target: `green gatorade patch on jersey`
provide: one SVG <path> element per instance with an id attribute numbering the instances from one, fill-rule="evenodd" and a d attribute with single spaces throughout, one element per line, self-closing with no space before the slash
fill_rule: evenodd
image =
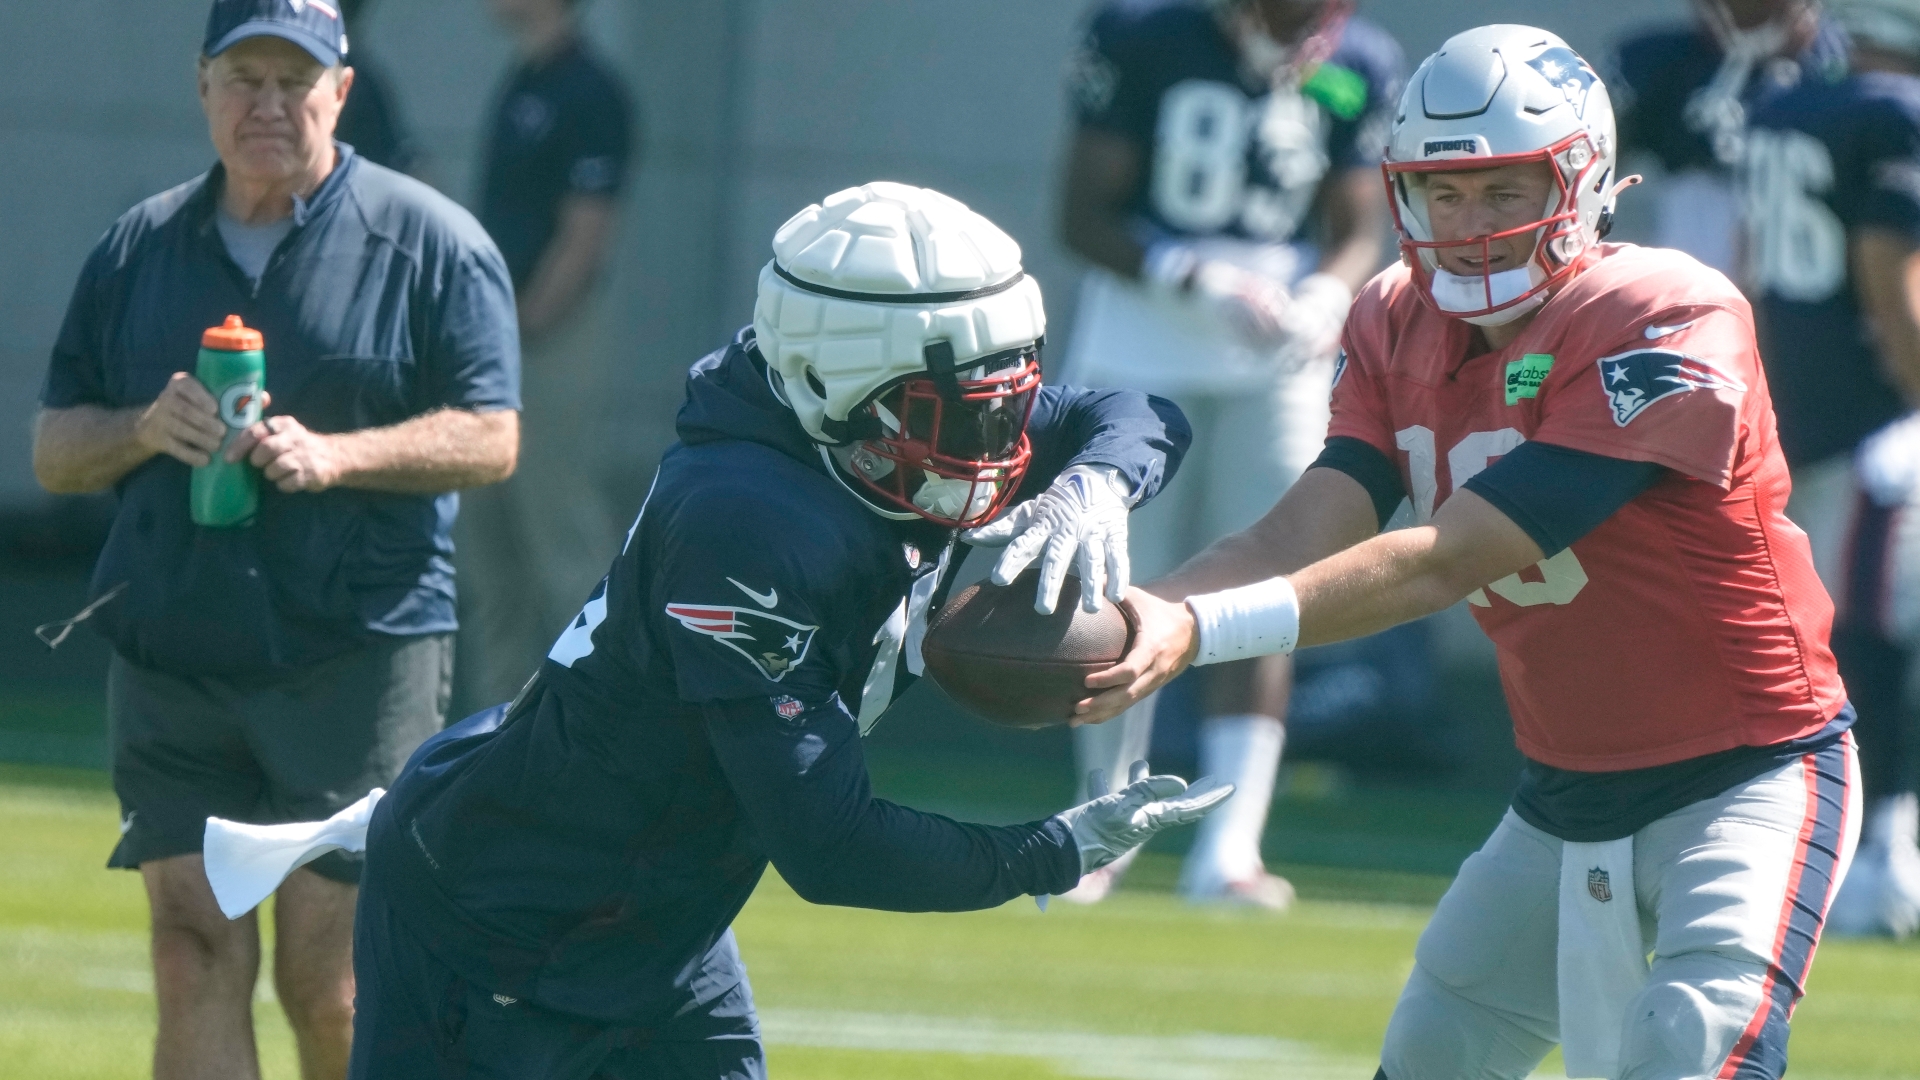
<path id="1" fill-rule="evenodd" d="M 1332 62 L 1322 62 L 1302 86 L 1302 92 L 1320 104 L 1340 120 L 1351 121 L 1359 117 L 1364 110 L 1368 100 L 1368 84 L 1365 77 L 1351 69 Z"/>
<path id="2" fill-rule="evenodd" d="M 1505 403 L 1510 406 L 1515 404 L 1522 398 L 1535 399 L 1554 362 L 1554 358 L 1548 354 L 1525 354 L 1519 359 L 1506 364 L 1504 384 Z"/>

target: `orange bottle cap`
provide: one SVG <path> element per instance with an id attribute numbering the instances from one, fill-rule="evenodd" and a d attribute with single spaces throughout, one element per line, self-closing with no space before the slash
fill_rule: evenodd
<path id="1" fill-rule="evenodd" d="M 202 346 L 209 349 L 239 352 L 263 350 L 264 346 L 264 336 L 257 330 L 245 327 L 240 315 L 228 315 L 222 326 L 207 329 L 203 334 Z"/>

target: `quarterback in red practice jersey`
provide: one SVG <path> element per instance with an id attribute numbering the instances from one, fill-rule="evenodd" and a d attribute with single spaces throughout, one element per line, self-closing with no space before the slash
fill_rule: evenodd
<path id="1" fill-rule="evenodd" d="M 1415 73 L 1401 102 L 1384 168 L 1404 258 L 1362 290 L 1347 321 L 1327 449 L 1263 521 L 1219 543 L 1166 579 L 1128 594 L 1141 625 L 1132 654 L 1090 680 L 1080 719 L 1099 723 L 1182 669 L 1368 634 L 1464 600 L 1494 642 L 1525 766 L 1509 813 L 1441 900 L 1386 1034 L 1380 1077 L 1402 1080 L 1526 1077 L 1558 1042 L 1571 1077 L 1779 1078 L 1786 1066 L 1787 1019 L 1802 993 L 1827 908 L 1857 843 L 1859 810 L 1851 711 L 1827 643 L 1834 609 L 1815 574 L 1806 536 L 1783 515 L 1790 488 L 1748 305 L 1724 276 L 1675 251 L 1602 244 L 1618 190 L 1612 108 L 1594 70 L 1555 35 L 1523 26 L 1487 26 L 1453 37 Z M 1380 532 L 1403 499 L 1412 500 L 1416 526 Z"/>

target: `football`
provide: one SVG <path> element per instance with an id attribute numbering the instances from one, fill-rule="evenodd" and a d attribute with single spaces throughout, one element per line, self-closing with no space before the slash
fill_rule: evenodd
<path id="1" fill-rule="evenodd" d="M 1039 570 L 1031 568 L 1006 587 L 983 581 L 958 592 L 931 620 L 921 648 L 927 672 L 954 701 L 981 718 L 1006 726 L 1036 728 L 1067 722 L 1075 703 L 1089 695 L 1084 678 L 1119 661 L 1130 647 L 1135 627 L 1128 611 L 1104 599 L 1100 611 L 1090 614 L 1080 609 L 1081 582 L 1071 575 L 1065 579 L 1054 614 L 1044 615 L 1033 610 Z"/>

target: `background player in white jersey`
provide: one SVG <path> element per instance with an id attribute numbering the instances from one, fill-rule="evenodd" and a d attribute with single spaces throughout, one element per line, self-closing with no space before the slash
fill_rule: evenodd
<path id="1" fill-rule="evenodd" d="M 1853 41 L 1847 69 L 1770 97 L 1752 112 L 1746 139 L 1747 286 L 1758 312 L 1782 444 L 1794 476 L 1791 516 L 1811 536 L 1818 571 L 1837 601 L 1832 645 L 1856 709 L 1868 813 L 1860 856 L 1829 924 L 1836 933 L 1906 936 L 1920 929 L 1920 810 L 1913 761 L 1915 717 L 1905 692 L 1920 613 L 1913 583 L 1920 570 L 1920 421 L 1920 270 L 1920 0 L 1830 0 L 1828 10 Z"/>
<path id="2" fill-rule="evenodd" d="M 1349 0 L 1225 0 L 1148 3 L 1120 0 L 1096 12 L 1072 74 L 1078 117 L 1061 211 L 1066 244 L 1096 265 L 1085 281 L 1066 371 L 1078 383 L 1140 388 L 1176 400 L 1193 420 L 1196 436 L 1181 486 L 1132 523 L 1131 558 L 1141 575 L 1162 575 L 1211 541 L 1253 522 L 1315 457 L 1325 433 L 1334 353 L 1352 293 L 1377 268 L 1388 222 L 1376 167 L 1403 71 L 1401 52 L 1385 31 L 1352 16 Z M 1203 686 L 1201 762 L 1237 783 L 1240 793 L 1201 831 L 1181 879 L 1185 896 L 1286 907 L 1292 887 L 1264 870 L 1258 851 L 1282 746 L 1290 668 L 1282 657 L 1212 671 Z M 1081 768 L 1112 768 L 1142 755 L 1151 734 L 1152 700 L 1120 721 L 1076 733 Z M 1086 878 L 1072 898 L 1097 901 L 1124 870 L 1124 864 Z"/>

